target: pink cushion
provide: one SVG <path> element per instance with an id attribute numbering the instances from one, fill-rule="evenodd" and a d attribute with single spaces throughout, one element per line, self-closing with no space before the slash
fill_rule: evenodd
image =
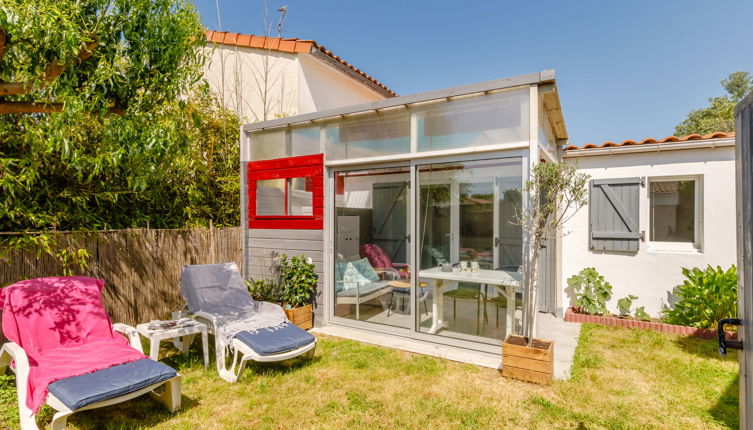
<path id="1" fill-rule="evenodd" d="M 360 247 L 360 256 L 363 258 L 367 258 L 372 267 L 377 268 L 384 268 L 397 270 L 402 280 L 403 279 L 408 279 L 410 276 L 406 266 L 401 264 L 400 267 L 396 267 L 389 258 L 379 246 L 375 244 L 365 244 Z"/>

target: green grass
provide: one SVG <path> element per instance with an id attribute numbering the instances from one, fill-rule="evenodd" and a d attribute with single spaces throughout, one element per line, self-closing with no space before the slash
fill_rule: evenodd
<path id="1" fill-rule="evenodd" d="M 124 404 L 76 414 L 69 419 L 69 429 L 154 429 L 337 428 L 531 428 L 641 429 L 654 428 L 737 428 L 737 355 L 719 359 L 715 342 L 631 329 L 584 325 L 573 368 L 573 378 L 546 387 L 505 379 L 494 370 L 362 344 L 357 342 L 321 336 L 315 359 L 310 361 L 296 360 L 276 365 L 252 365 L 238 384 L 229 384 L 218 378 L 213 367 L 204 369 L 197 349 L 187 359 L 167 347 L 165 362 L 177 368 L 183 376 L 183 410 L 172 415 L 147 396 Z M 17 428 L 13 377 L 0 377 L 0 428 Z M 40 424 L 51 420 L 51 410 L 45 408 L 40 415 Z"/>

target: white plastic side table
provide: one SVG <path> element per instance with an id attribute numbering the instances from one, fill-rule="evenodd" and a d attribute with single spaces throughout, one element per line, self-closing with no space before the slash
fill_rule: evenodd
<path id="1" fill-rule="evenodd" d="M 150 358 L 158 362 L 159 354 L 159 346 L 161 341 L 167 339 L 173 339 L 175 345 L 181 345 L 181 349 L 184 354 L 188 354 L 189 347 L 196 335 L 201 333 L 204 364 L 206 368 L 209 364 L 208 349 L 208 341 L 207 326 L 201 322 L 195 321 L 189 326 L 161 329 L 149 329 L 149 323 L 138 324 L 136 328 L 141 336 L 150 340 Z"/>

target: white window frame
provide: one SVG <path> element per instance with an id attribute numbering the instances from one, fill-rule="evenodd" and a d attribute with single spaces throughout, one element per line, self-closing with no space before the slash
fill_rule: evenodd
<path id="1" fill-rule="evenodd" d="M 646 206 L 645 211 L 647 231 L 646 233 L 647 251 L 652 252 L 702 253 L 703 225 L 703 175 L 677 175 L 675 176 L 654 176 L 646 178 Z M 680 181 L 686 181 L 693 180 L 695 184 L 694 190 L 695 194 L 694 238 L 694 242 L 673 242 L 651 241 L 652 220 L 651 213 L 651 182 Z"/>

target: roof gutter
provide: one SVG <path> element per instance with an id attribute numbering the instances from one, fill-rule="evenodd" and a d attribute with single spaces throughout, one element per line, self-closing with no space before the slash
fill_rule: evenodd
<path id="1" fill-rule="evenodd" d="M 681 142 L 669 142 L 649 144 L 614 146 L 599 148 L 593 148 L 563 151 L 563 158 L 571 158 L 591 156 L 616 155 L 635 153 L 659 152 L 675 150 L 717 148 L 735 146 L 735 138 L 721 138 L 715 139 L 700 140 Z"/>

